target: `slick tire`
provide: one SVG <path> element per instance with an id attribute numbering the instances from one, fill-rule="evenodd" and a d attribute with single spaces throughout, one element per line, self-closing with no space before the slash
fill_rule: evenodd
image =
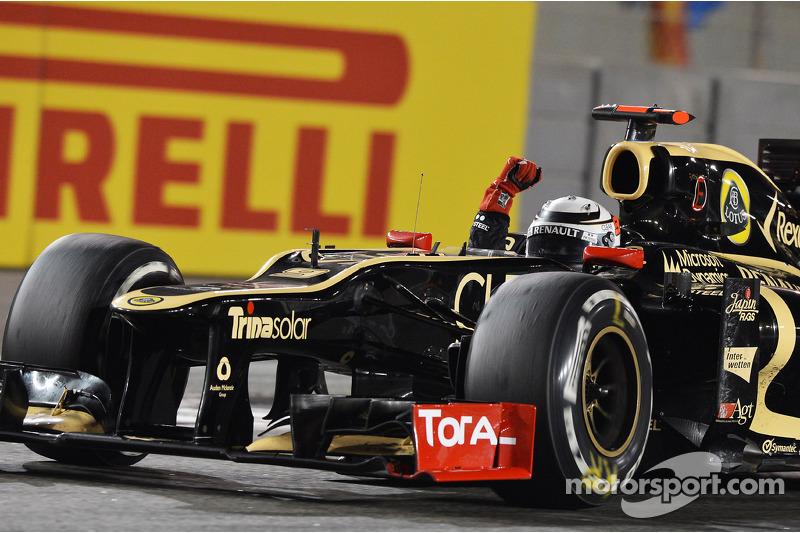
<path id="1" fill-rule="evenodd" d="M 2 359 L 53 368 L 84 371 L 99 377 L 109 385 L 116 410 L 123 391 L 127 363 L 115 348 L 115 332 L 110 319 L 110 304 L 115 297 L 130 291 L 150 286 L 183 284 L 183 278 L 173 260 L 159 248 L 144 242 L 124 237 L 101 234 L 72 234 L 58 239 L 46 248 L 28 270 L 19 287 L 10 309 L 3 338 Z M 142 459 L 145 454 L 69 449 L 37 444 L 28 446 L 35 452 L 63 462 L 117 466 L 130 465 Z"/>
<path id="2" fill-rule="evenodd" d="M 627 299 L 613 283 L 587 274 L 558 272 L 548 272 L 521 276 L 506 282 L 488 302 L 478 320 L 470 346 L 465 377 L 465 395 L 468 400 L 533 404 L 537 408 L 536 417 L 533 472 L 530 480 L 497 482 L 492 486 L 496 493 L 509 503 L 519 506 L 570 508 L 599 505 L 611 500 L 613 483 L 631 478 L 641 460 L 648 435 L 652 404 L 652 372 L 645 336 L 637 316 Z"/>

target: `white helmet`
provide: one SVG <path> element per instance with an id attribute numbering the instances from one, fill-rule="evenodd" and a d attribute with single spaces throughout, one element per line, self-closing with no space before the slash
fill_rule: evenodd
<path id="1" fill-rule="evenodd" d="M 572 266 L 582 265 L 584 248 L 589 245 L 596 246 L 617 247 L 620 243 L 620 231 L 618 219 L 610 214 L 608 210 L 593 200 L 575 196 L 568 196 L 548 201 L 544 204 L 527 230 L 526 256 L 548 257 Z"/>

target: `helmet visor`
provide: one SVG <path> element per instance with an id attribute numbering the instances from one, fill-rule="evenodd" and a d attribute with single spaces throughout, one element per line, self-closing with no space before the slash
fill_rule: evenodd
<path id="1" fill-rule="evenodd" d="M 541 256 L 551 258 L 566 263 L 581 263 L 583 259 L 583 252 L 586 246 L 592 245 L 599 246 L 614 246 L 614 233 L 598 233 L 578 229 L 573 227 L 544 224 L 540 224 L 530 227 L 526 245 L 526 256 Z"/>
<path id="2" fill-rule="evenodd" d="M 551 258 L 564 263 L 580 263 L 583 259 L 583 252 L 586 246 L 593 244 L 582 239 L 564 235 L 552 234 L 535 234 L 528 237 L 526 247 L 526 255 L 529 257 L 544 257 Z"/>

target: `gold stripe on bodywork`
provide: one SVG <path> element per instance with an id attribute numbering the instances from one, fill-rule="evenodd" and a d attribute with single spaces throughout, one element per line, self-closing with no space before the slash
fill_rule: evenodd
<path id="1" fill-rule="evenodd" d="M 768 259 L 759 257 L 715 252 L 707 252 L 710 254 L 723 259 L 748 265 L 758 268 L 767 268 L 783 272 L 791 275 L 800 278 L 800 269 L 777 260 Z"/>
<path id="2" fill-rule="evenodd" d="M 366 455 L 389 456 L 414 456 L 415 450 L 411 437 L 398 438 L 364 435 L 335 435 L 326 453 L 334 455 Z M 279 435 L 261 438 L 246 447 L 247 452 L 292 452 L 293 448 L 291 432 Z"/>
<path id="3" fill-rule="evenodd" d="M 751 431 L 766 435 L 796 439 L 800 438 L 800 418 L 774 412 L 767 407 L 765 401 L 766 392 L 775 377 L 789 361 L 795 349 L 797 334 L 795 320 L 787 304 L 777 293 L 770 289 L 762 286 L 761 295 L 773 310 L 778 324 L 778 340 L 774 355 L 764 367 L 758 373 L 757 395 L 754 415 L 750 427 Z"/>
<path id="4" fill-rule="evenodd" d="M 85 412 L 66 409 L 43 407 L 29 407 L 25 418 L 23 422 L 23 428 L 28 429 L 33 428 L 44 429 L 61 432 L 71 432 L 101 434 L 105 432 L 93 416 Z"/>
<path id="5" fill-rule="evenodd" d="M 475 261 L 480 260 L 501 260 L 507 258 L 501 257 L 475 256 L 447 256 L 443 255 L 433 256 L 397 255 L 399 256 L 384 256 L 363 260 L 317 284 L 292 287 L 263 287 L 248 289 L 213 290 L 197 293 L 173 296 L 160 296 L 164 300 L 147 306 L 134 305 L 127 302 L 132 298 L 152 296 L 139 290 L 128 293 L 116 299 L 111 303 L 114 309 L 122 311 L 150 311 L 175 309 L 208 299 L 226 297 L 250 297 L 290 294 L 306 294 L 319 292 L 329 288 L 360 270 L 381 264 L 400 262 L 409 263 L 422 262 L 426 263 Z M 266 272 L 269 267 L 293 250 L 274 256 L 256 277 Z M 320 261 L 320 266 L 324 266 L 324 261 Z"/>

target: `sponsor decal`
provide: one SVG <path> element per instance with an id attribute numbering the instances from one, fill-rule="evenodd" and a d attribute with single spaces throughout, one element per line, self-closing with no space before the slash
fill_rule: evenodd
<path id="1" fill-rule="evenodd" d="M 231 370 L 231 366 L 229 361 L 227 357 L 222 357 L 217 367 L 217 378 L 221 381 L 226 381 L 230 378 Z"/>
<path id="2" fill-rule="evenodd" d="M 298 267 L 287 269 L 281 272 L 270 274 L 271 277 L 282 277 L 298 279 L 304 279 L 316 277 L 328 273 L 328 269 Z"/>
<path id="3" fill-rule="evenodd" d="M 777 251 L 770 228 L 777 211 L 777 217 L 774 235 L 780 243 L 796 249 L 800 249 L 800 225 L 788 219 L 786 213 L 777 209 L 778 203 L 778 194 L 776 193 L 772 200 L 772 204 L 769 211 L 764 220 L 764 224 L 758 223 L 758 226 L 767 242 L 773 251 Z"/>
<path id="4" fill-rule="evenodd" d="M 754 321 L 758 313 L 758 300 L 745 297 L 741 297 L 737 292 L 730 295 L 732 300 L 727 306 L 725 310 L 725 314 L 732 314 L 737 313 L 740 321 Z"/>
<path id="5" fill-rule="evenodd" d="M 692 283 L 709 284 L 723 284 L 728 273 L 717 270 L 725 268 L 723 262 L 716 256 L 705 253 L 700 253 L 690 252 L 686 250 L 675 250 L 673 254 L 668 255 L 666 252 L 662 252 L 664 263 L 664 271 L 679 273 L 685 271 L 692 273 Z M 704 269 L 710 269 L 707 271 L 696 271 L 697 268 Z"/>
<path id="6" fill-rule="evenodd" d="M 130 305 L 137 306 L 147 306 L 157 304 L 164 300 L 162 297 L 152 296 L 141 296 L 137 297 L 129 298 L 128 302 Z"/>
<path id="7" fill-rule="evenodd" d="M 521 479 L 530 478 L 532 466 L 535 418 L 535 406 L 515 404 L 452 403 L 448 404 L 418 404 L 413 407 L 413 425 L 418 471 L 428 471 L 436 480 Z"/>
<path id="8" fill-rule="evenodd" d="M 492 446 L 499 444 L 515 445 L 517 439 L 506 437 L 500 442 L 492 424 L 486 416 L 481 416 L 475 423 L 472 416 L 448 417 L 443 417 L 441 409 L 418 409 L 417 414 L 418 418 L 424 419 L 424 428 L 425 442 L 430 446 L 441 446 L 447 448 L 459 445 L 477 446 L 482 439 Z"/>
<path id="9" fill-rule="evenodd" d="M 306 340 L 308 333 L 308 328 L 312 318 L 295 317 L 295 311 L 292 311 L 290 316 L 265 317 L 251 316 L 254 309 L 253 302 L 249 302 L 247 308 L 247 317 L 242 307 L 234 306 L 229 309 L 228 315 L 233 317 L 232 331 L 231 335 L 232 339 L 245 339 L 266 338 L 286 340 Z"/>
<path id="10" fill-rule="evenodd" d="M 472 226 L 479 229 L 483 231 L 490 231 L 490 226 L 483 222 L 486 217 L 480 213 L 476 215 L 476 216 Z"/>
<path id="11" fill-rule="evenodd" d="M 800 290 L 800 285 L 787 281 L 779 277 L 773 276 L 759 270 L 755 270 L 736 264 L 737 268 L 742 278 L 754 279 L 758 279 L 762 281 L 762 285 L 785 288 L 796 290 Z"/>
<path id="12" fill-rule="evenodd" d="M 721 286 L 717 285 L 715 287 L 713 286 L 703 287 L 705 288 L 692 289 L 692 294 L 707 296 L 716 296 L 720 297 L 724 295 Z"/>
<path id="13" fill-rule="evenodd" d="M 540 225 L 532 227 L 527 236 L 540 234 L 549 235 L 561 235 L 582 240 L 588 242 L 593 243 L 597 242 L 597 238 L 595 234 L 571 227 L 554 225 Z M 609 232 L 612 226 L 609 223 Z"/>
<path id="14" fill-rule="evenodd" d="M 786 215 L 783 211 L 779 211 L 778 213 L 776 229 L 776 235 L 779 241 L 789 246 L 796 248 L 800 248 L 800 226 L 787 219 Z"/>
<path id="15" fill-rule="evenodd" d="M 461 301 L 463 292 L 469 283 L 477 283 L 484 288 L 484 303 L 488 301 L 491 294 L 493 282 L 493 274 L 486 274 L 485 278 L 482 274 L 475 272 L 470 272 L 463 277 L 459 283 L 456 292 L 453 310 L 459 314 L 461 311 L 462 303 Z M 507 281 L 517 276 L 517 274 L 506 274 L 503 281 Z M 460 322 L 457 322 L 458 326 L 467 327 Z M 464 307 L 470 308 L 470 304 L 468 301 Z"/>
<path id="16" fill-rule="evenodd" d="M 723 422 L 735 422 L 739 425 L 745 425 L 752 417 L 754 410 L 754 404 L 752 403 L 743 406 L 738 398 L 735 403 L 723 402 L 720 405 L 717 419 Z"/>
<path id="17" fill-rule="evenodd" d="M 737 245 L 745 245 L 749 239 L 751 226 L 749 209 L 750 205 L 750 196 L 746 184 L 738 173 L 731 169 L 726 169 L 723 174 L 723 180 L 720 198 L 720 211 L 722 222 L 732 224 L 738 231 L 733 235 L 728 236 L 728 240 Z"/>
<path id="18" fill-rule="evenodd" d="M 727 419 L 731 418 L 735 409 L 736 403 L 721 403 L 718 414 L 718 419 Z"/>
<path id="19" fill-rule="evenodd" d="M 511 197 L 507 192 L 503 191 L 501 191 L 498 198 L 497 202 L 500 207 L 505 208 L 506 208 L 508 202 L 511 198 Z"/>
<path id="20" fill-rule="evenodd" d="M 217 392 L 219 398 L 223 398 L 227 397 L 227 393 L 235 390 L 235 386 L 224 383 L 229 380 L 231 376 L 232 368 L 229 359 L 226 357 L 222 357 L 219 362 L 216 369 L 216 373 L 217 379 L 223 384 L 213 384 L 209 386 L 209 390 L 213 392 Z"/>
<path id="21" fill-rule="evenodd" d="M 750 379 L 751 371 L 757 350 L 757 347 L 725 347 L 723 357 L 723 362 L 724 370 L 734 374 L 743 379 L 749 383 Z"/>
<path id="22" fill-rule="evenodd" d="M 777 453 L 782 454 L 798 454 L 797 443 L 795 442 L 784 444 L 776 443 L 774 438 L 763 441 L 762 452 L 768 456 L 772 456 Z"/>
<path id="23" fill-rule="evenodd" d="M 228 392 L 231 392 L 235 390 L 235 385 L 229 385 L 223 384 L 221 385 L 211 385 L 210 390 L 214 392 L 218 392 L 218 397 L 222 398 L 226 397 Z"/>

